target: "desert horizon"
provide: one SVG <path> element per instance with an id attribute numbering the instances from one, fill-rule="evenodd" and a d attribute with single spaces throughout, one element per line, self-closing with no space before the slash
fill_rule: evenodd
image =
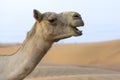
<path id="1" fill-rule="evenodd" d="M 35 69 L 25 80 L 119 80 L 120 78 L 120 39 L 116 40 L 114 40 L 101 42 L 83 43 L 62 44 L 54 44 L 52 47 L 44 57 L 42 60 Z M 3 43 L 0 43 L 0 54 L 6 54 L 6 55 L 14 53 L 18 50 L 21 44 L 22 43 L 11 43 L 7 44 Z"/>

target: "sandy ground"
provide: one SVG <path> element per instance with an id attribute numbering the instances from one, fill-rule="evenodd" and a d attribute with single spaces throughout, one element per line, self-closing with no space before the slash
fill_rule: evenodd
<path id="1" fill-rule="evenodd" d="M 95 43 L 89 43 L 71 44 L 57 44 L 52 47 L 47 54 L 42 60 L 41 62 L 36 68 L 25 80 L 120 80 L 120 40 L 112 40 L 114 41 L 110 41 Z M 0 44 L 0 55 L 4 54 L 5 55 L 11 54 L 17 51 L 18 48 L 19 50 L 20 45 L 18 44 Z"/>
<path id="2" fill-rule="evenodd" d="M 120 72 L 115 71 L 106 69 L 95 68 L 91 67 L 86 67 L 72 66 L 64 65 L 48 64 L 42 64 L 40 63 L 33 72 L 34 73 L 32 73 L 24 80 L 120 80 Z"/>

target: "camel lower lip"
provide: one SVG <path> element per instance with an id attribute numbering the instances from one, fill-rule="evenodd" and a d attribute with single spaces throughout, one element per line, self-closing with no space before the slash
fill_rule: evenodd
<path id="1" fill-rule="evenodd" d="M 75 36 L 81 36 L 82 35 L 82 31 L 77 31 Z"/>

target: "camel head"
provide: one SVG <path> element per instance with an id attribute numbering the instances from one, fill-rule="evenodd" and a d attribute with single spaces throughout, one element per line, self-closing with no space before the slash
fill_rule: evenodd
<path id="1" fill-rule="evenodd" d="M 82 19 L 80 14 L 76 12 L 63 12 L 58 14 L 58 13 L 51 12 L 41 13 L 37 10 L 34 10 L 33 13 L 37 23 L 37 34 L 41 35 L 44 40 L 48 40 L 54 42 L 58 41 L 58 40 L 74 36 L 78 36 L 82 35 L 82 31 L 78 29 L 77 28 L 77 27 L 82 26 L 84 26 L 84 23 Z"/>

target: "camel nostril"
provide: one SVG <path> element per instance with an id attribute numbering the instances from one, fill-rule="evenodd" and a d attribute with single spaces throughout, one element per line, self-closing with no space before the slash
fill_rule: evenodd
<path id="1" fill-rule="evenodd" d="M 74 13 L 76 14 L 73 14 L 73 18 L 81 18 L 79 14 L 78 13 Z"/>
<path id="2" fill-rule="evenodd" d="M 72 17 L 79 17 L 79 15 L 75 15 Z"/>

